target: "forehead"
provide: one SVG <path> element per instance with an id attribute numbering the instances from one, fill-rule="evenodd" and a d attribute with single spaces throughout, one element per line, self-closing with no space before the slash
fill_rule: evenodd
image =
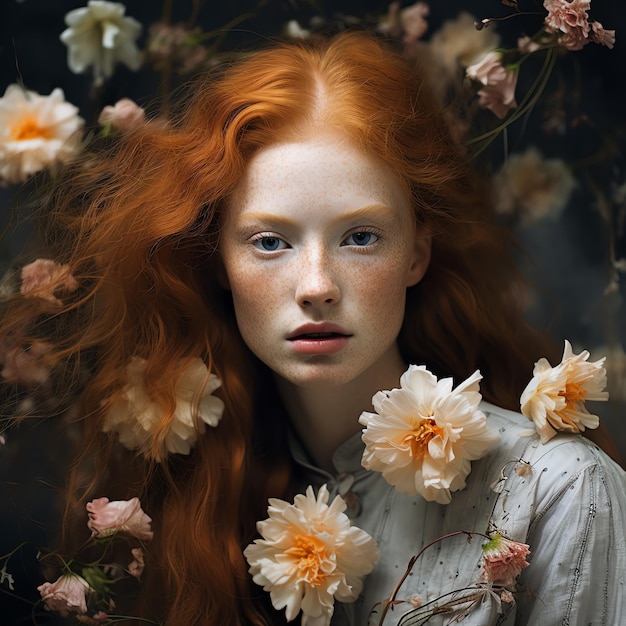
<path id="1" fill-rule="evenodd" d="M 399 180 L 386 165 L 356 148 L 342 138 L 334 135 L 327 135 L 299 141 L 279 143 L 260 150 L 251 160 L 229 203 L 236 210 L 244 210 L 253 208 L 274 209 L 280 206 L 309 206 L 318 208 L 328 205 L 353 209 L 368 203 L 377 202 L 394 207 L 408 205 L 408 196 Z"/>

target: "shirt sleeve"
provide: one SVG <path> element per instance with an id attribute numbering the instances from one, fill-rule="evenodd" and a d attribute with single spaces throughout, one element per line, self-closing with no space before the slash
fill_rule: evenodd
<path id="1" fill-rule="evenodd" d="M 520 577 L 520 592 L 516 625 L 521 626 L 615 626 L 623 623 L 626 618 L 625 586 L 626 576 L 626 508 L 624 502 L 626 495 L 626 474 L 598 450 L 594 450 L 594 460 L 576 468 L 578 459 L 567 458 L 563 464 L 558 462 L 560 455 L 546 464 L 544 472 L 556 475 L 543 482 L 549 486 L 543 490 L 527 539 L 532 551 L 531 564 Z"/>

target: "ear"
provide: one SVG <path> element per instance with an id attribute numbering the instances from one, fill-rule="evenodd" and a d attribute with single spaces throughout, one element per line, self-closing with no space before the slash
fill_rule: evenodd
<path id="1" fill-rule="evenodd" d="M 421 281 L 427 270 L 430 262 L 431 254 L 432 238 L 429 231 L 422 228 L 416 231 L 414 237 L 413 251 L 412 260 L 407 273 L 406 287 L 410 287 L 415 285 Z"/>

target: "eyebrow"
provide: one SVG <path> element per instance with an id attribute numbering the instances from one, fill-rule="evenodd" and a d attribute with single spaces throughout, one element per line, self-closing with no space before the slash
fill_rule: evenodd
<path id="1" fill-rule="evenodd" d="M 333 224 L 342 222 L 355 221 L 366 219 L 381 215 L 387 218 L 391 218 L 395 217 L 395 212 L 393 208 L 381 203 L 374 203 L 345 212 L 335 220 Z M 297 220 L 268 212 L 259 211 L 246 215 L 245 220 L 246 224 L 259 223 L 269 223 L 273 225 L 289 227 L 295 224 Z"/>

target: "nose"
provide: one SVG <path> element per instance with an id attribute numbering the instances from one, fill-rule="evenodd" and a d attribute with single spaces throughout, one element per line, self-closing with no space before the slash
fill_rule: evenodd
<path id="1" fill-rule="evenodd" d="M 314 307 L 324 305 L 336 304 L 341 298 L 340 290 L 334 275 L 334 272 L 327 256 L 322 251 L 303 254 L 302 261 L 298 270 L 298 280 L 296 290 L 296 300 L 300 307 Z"/>

